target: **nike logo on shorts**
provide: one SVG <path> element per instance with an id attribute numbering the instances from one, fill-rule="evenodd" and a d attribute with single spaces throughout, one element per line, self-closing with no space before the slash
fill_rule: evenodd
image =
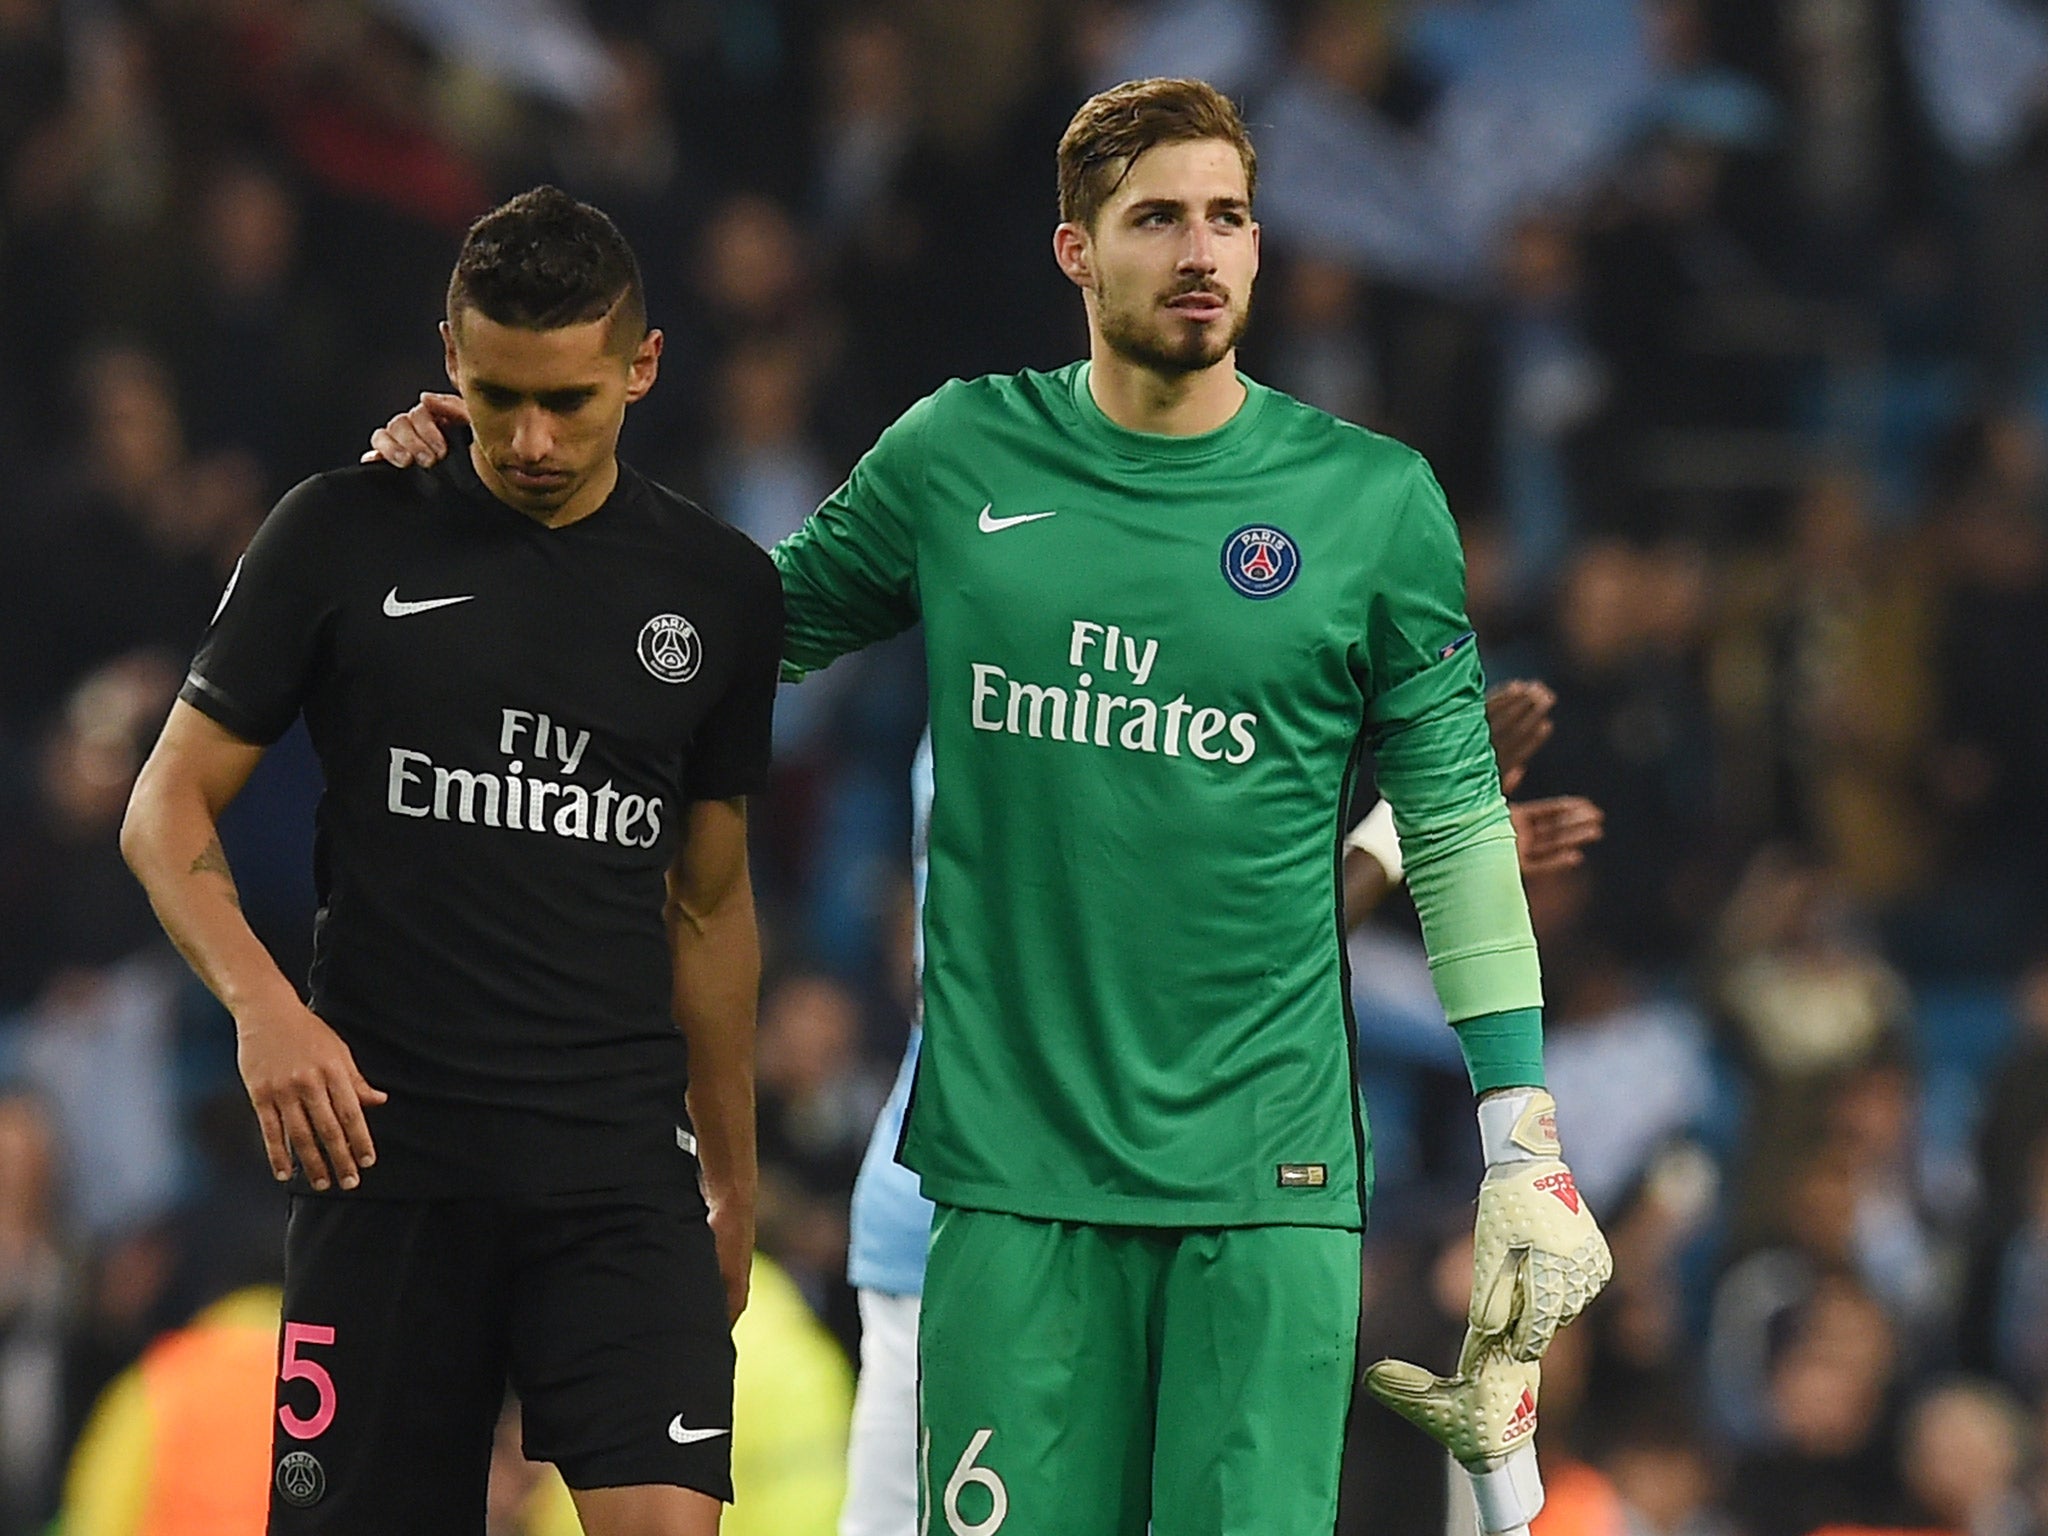
<path id="1" fill-rule="evenodd" d="M 383 598 L 382 611 L 388 617 L 399 618 L 474 600 L 475 594 L 471 594 L 412 601 L 400 600 L 395 585 Z"/>
<path id="2" fill-rule="evenodd" d="M 1055 516 L 1057 511 L 1044 511 L 999 518 L 992 516 L 992 503 L 988 503 L 981 511 L 978 522 L 979 529 L 984 533 L 995 533 L 1011 527 Z"/>
<path id="3" fill-rule="evenodd" d="M 728 1428 L 709 1428 L 693 1429 L 685 1426 L 680 1413 L 668 1424 L 668 1435 L 675 1443 L 686 1445 L 700 1442 L 730 1433 Z"/>

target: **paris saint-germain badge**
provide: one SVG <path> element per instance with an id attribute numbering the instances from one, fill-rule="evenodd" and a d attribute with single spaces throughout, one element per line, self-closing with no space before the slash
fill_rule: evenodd
<path id="1" fill-rule="evenodd" d="M 1227 539 L 1222 552 L 1222 573 L 1232 588 L 1243 596 L 1257 600 L 1274 597 L 1292 585 L 1300 571 L 1300 555 L 1295 542 L 1285 533 L 1268 525 L 1249 525 L 1238 530 Z"/>

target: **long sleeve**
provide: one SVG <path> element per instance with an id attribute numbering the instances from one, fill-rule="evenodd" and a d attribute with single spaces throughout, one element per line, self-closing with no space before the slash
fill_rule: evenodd
<path id="1" fill-rule="evenodd" d="M 1540 977 L 1536 947 L 1518 871 L 1513 832 L 1488 734 L 1482 669 L 1464 609 L 1463 562 L 1454 525 L 1434 477 L 1418 459 L 1392 550 L 1398 567 L 1383 585 L 1370 618 L 1368 660 L 1376 687 L 1367 718 L 1381 792 L 1392 806 L 1436 988 L 1452 1024 L 1477 1026 L 1459 1033 L 1477 1087 L 1494 1087 L 1540 1074 Z"/>
<path id="2" fill-rule="evenodd" d="M 855 466 L 847 481 L 797 530 L 771 552 L 782 576 L 786 611 L 783 676 L 795 682 L 842 655 L 902 632 L 919 617 L 915 528 L 923 499 L 928 435 L 940 392 L 917 403 L 892 425 Z"/>

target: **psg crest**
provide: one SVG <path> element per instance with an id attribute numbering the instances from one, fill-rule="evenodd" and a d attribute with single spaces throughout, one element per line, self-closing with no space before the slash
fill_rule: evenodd
<path id="1" fill-rule="evenodd" d="M 300 1450 L 288 1453 L 276 1465 L 275 1486 L 280 1497 L 287 1503 L 298 1508 L 309 1508 L 320 1501 L 325 1491 L 326 1482 L 323 1466 L 311 1453 Z"/>
<path id="2" fill-rule="evenodd" d="M 701 645 L 697 632 L 688 620 L 677 614 L 665 613 L 652 618 L 643 626 L 638 639 L 638 655 L 650 674 L 666 683 L 684 683 L 696 674 L 702 658 Z"/>
<path id="3" fill-rule="evenodd" d="M 1295 542 L 1285 533 L 1268 525 L 1249 525 L 1234 532 L 1222 547 L 1222 573 L 1232 588 L 1249 599 L 1265 599 L 1278 595 L 1293 583 L 1300 571 L 1300 555 Z"/>

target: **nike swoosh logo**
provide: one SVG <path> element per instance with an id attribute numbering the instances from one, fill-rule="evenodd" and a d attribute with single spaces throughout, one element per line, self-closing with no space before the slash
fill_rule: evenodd
<path id="1" fill-rule="evenodd" d="M 462 595 L 415 601 L 400 601 L 395 585 L 383 598 L 382 611 L 388 617 L 399 618 L 474 600 L 475 594 Z"/>
<path id="2" fill-rule="evenodd" d="M 727 1428 L 690 1429 L 684 1425 L 681 1415 L 677 1415 L 668 1425 L 668 1436 L 678 1444 L 689 1444 L 696 1443 L 731 1433 Z"/>
<path id="3" fill-rule="evenodd" d="M 978 526 L 982 533 L 995 533 L 1014 526 L 1039 520 L 1057 515 L 1057 511 L 1045 511 L 1000 518 L 991 516 L 992 502 L 983 508 L 979 516 Z"/>

